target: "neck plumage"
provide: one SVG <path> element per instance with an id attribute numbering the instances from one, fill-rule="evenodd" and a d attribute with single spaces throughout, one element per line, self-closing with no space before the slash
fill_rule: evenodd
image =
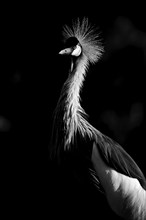
<path id="1" fill-rule="evenodd" d="M 82 131 L 81 130 L 82 125 L 81 122 L 85 118 L 83 118 L 86 114 L 83 108 L 81 107 L 80 102 L 80 91 L 83 85 L 83 82 L 85 78 L 87 64 L 87 60 L 86 57 L 79 58 L 80 60 L 75 63 L 72 63 L 71 66 L 71 72 L 65 84 L 67 85 L 67 95 L 65 103 L 65 110 L 63 119 L 65 127 L 66 133 L 65 148 L 68 148 L 69 144 L 74 141 L 74 136 L 78 130 Z"/>
<path id="2" fill-rule="evenodd" d="M 78 131 L 82 137 L 88 136 L 89 138 L 93 138 L 93 137 L 97 131 L 89 122 L 85 119 L 87 115 L 82 107 L 81 108 L 80 101 L 80 94 L 81 88 L 82 88 L 86 73 L 86 70 L 88 66 L 88 61 L 86 56 L 82 56 L 82 57 L 78 59 L 76 63 L 71 65 L 71 73 L 65 84 L 66 87 L 67 85 L 67 94 L 65 102 L 65 109 L 63 119 L 65 131 L 66 131 L 65 136 L 64 148 L 65 150 L 70 148 L 71 143 L 74 143 L 75 135 L 76 135 Z"/>
<path id="3" fill-rule="evenodd" d="M 64 84 L 61 93 L 56 109 L 54 119 L 53 133 L 52 138 L 53 142 L 52 147 L 54 146 L 55 152 L 59 154 L 60 150 L 63 149 L 65 150 L 70 149 L 72 143 L 73 145 L 75 137 L 78 131 L 80 133 L 82 137 L 89 136 L 87 137 L 92 138 L 96 131 L 96 129 L 91 125 L 89 123 L 85 118 L 87 116 L 83 108 L 81 107 L 80 102 L 80 91 L 83 85 L 84 80 L 88 63 L 87 58 L 83 56 L 74 62 L 72 60 L 71 66 L 71 70 L 68 78 Z"/>

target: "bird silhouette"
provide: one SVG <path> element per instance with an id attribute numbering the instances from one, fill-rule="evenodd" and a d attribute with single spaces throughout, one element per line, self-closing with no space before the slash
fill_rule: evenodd
<path id="1" fill-rule="evenodd" d="M 63 27 L 64 47 L 59 53 L 61 55 L 68 55 L 71 59 L 71 66 L 68 75 L 68 77 L 63 86 L 61 92 L 55 111 L 52 136 L 51 154 L 60 157 L 61 153 L 69 151 L 77 146 L 77 136 L 79 136 L 83 139 L 89 139 L 90 143 L 89 147 L 91 151 L 90 159 L 93 167 L 89 170 L 93 181 L 97 187 L 97 189 L 103 192 L 107 199 L 109 205 L 115 213 L 124 219 L 131 220 L 146 220 L 146 180 L 142 172 L 138 166 L 128 153 L 116 142 L 102 133 L 90 124 L 87 119 L 87 115 L 85 111 L 81 106 L 81 102 L 80 93 L 89 65 L 97 62 L 103 53 L 103 48 L 98 35 L 97 30 L 94 26 L 90 24 L 88 18 L 84 17 L 82 20 L 78 18 L 72 22 L 72 26 L 70 27 L 66 25 Z"/>

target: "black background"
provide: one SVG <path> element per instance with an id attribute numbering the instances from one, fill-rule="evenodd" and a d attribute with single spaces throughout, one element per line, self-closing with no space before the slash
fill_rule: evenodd
<path id="1" fill-rule="evenodd" d="M 121 144 L 124 148 L 135 160 L 146 176 L 145 163 L 145 138 L 144 134 L 145 96 L 146 44 L 146 29 L 145 20 L 141 5 L 136 6 L 132 5 L 108 5 L 104 2 L 90 5 L 78 5 L 77 3 L 66 5 L 59 5 L 56 1 L 55 6 L 51 5 L 36 4 L 32 5 L 28 4 L 10 5 L 2 6 L 1 21 L 1 53 L 0 90 L 0 122 L 1 176 L 2 188 L 1 186 L 3 208 L 5 215 L 15 216 L 19 218 L 30 215 L 33 217 L 38 216 L 42 219 L 46 216 L 55 219 L 58 215 L 67 219 L 74 218 L 84 218 L 88 216 L 88 219 L 97 216 L 97 219 L 103 219 L 107 216 L 113 219 L 118 219 L 110 210 L 103 195 L 98 192 L 85 178 L 75 178 L 71 171 L 65 167 L 59 167 L 54 163 L 48 160 L 48 150 L 53 116 L 53 112 L 57 102 L 62 84 L 66 78 L 69 65 L 68 61 L 58 55 L 59 50 L 62 48 L 61 33 L 62 27 L 65 23 L 70 24 L 72 18 L 79 16 L 88 16 L 91 22 L 99 27 L 100 36 L 105 49 L 103 56 L 97 65 L 91 66 L 82 94 L 82 105 L 90 116 L 89 120 L 95 127 Z"/>

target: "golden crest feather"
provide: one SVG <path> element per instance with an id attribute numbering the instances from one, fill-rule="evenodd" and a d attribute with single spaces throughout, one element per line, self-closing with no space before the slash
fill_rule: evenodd
<path id="1" fill-rule="evenodd" d="M 67 26 L 69 25 L 64 25 L 63 30 L 64 41 L 71 37 L 76 37 L 80 44 L 83 50 L 83 54 L 87 57 L 88 62 L 92 63 L 96 63 L 100 57 L 103 51 L 103 47 L 100 42 L 99 39 L 99 34 L 94 26 L 90 24 L 88 18 L 84 17 L 83 19 L 76 18 L 78 19 L 72 21 L 72 27 Z"/>

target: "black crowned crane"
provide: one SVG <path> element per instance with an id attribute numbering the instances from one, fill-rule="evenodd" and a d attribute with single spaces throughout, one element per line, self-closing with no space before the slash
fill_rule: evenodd
<path id="1" fill-rule="evenodd" d="M 71 66 L 68 77 L 63 86 L 59 100 L 56 108 L 54 120 L 52 144 L 52 150 L 53 154 L 59 155 L 62 150 L 65 152 L 76 146 L 77 136 L 80 136 L 84 139 L 89 139 L 90 141 L 89 147 L 91 151 L 91 155 L 90 159 L 94 169 L 90 169 L 91 175 L 99 190 L 103 190 L 109 205 L 114 212 L 121 217 L 128 220 L 146 220 L 146 180 L 142 172 L 138 166 L 125 150 L 117 143 L 110 138 L 103 134 L 91 125 L 87 120 L 86 114 L 80 103 L 80 92 L 90 63 L 93 64 L 98 61 L 102 53 L 103 49 L 98 39 L 98 35 L 95 28 L 90 25 L 87 18 L 83 18 L 82 20 L 78 19 L 73 22 L 72 27 L 64 26 L 63 33 L 65 45 L 65 48 L 58 53 L 61 55 L 67 55 L 71 57 Z"/>

